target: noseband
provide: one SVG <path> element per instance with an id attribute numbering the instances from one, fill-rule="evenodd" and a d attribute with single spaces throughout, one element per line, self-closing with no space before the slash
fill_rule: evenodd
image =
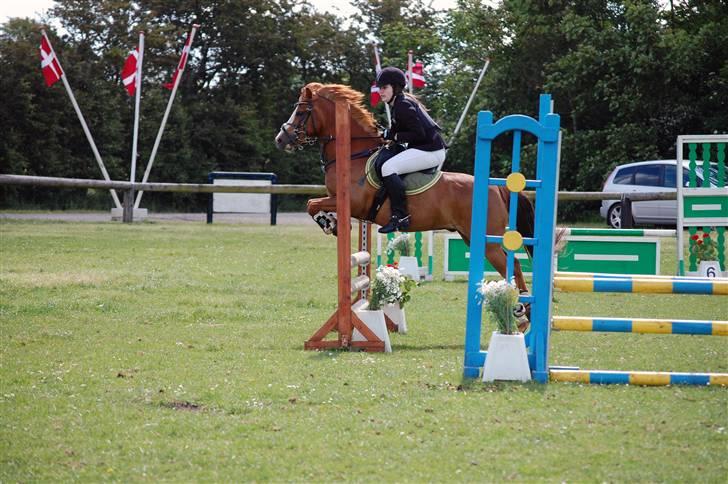
<path id="1" fill-rule="evenodd" d="M 282 124 L 281 129 L 285 136 L 286 143 L 301 151 L 307 145 L 312 146 L 322 139 L 315 136 L 310 136 L 306 131 L 306 126 L 310 118 L 313 125 L 313 132 L 316 133 L 316 125 L 313 113 L 313 100 L 295 102 L 296 111 L 295 116 L 298 120 L 295 124 L 287 122 Z M 300 105 L 306 105 L 306 111 L 298 111 Z"/>

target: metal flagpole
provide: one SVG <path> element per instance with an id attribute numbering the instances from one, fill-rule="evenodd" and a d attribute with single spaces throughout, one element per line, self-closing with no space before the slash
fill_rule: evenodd
<path id="1" fill-rule="evenodd" d="M 141 77 L 143 57 L 144 47 L 144 33 L 143 31 L 139 33 L 139 55 L 137 61 L 137 66 L 135 82 L 135 112 L 134 123 L 133 140 L 131 164 L 130 182 L 134 183 L 136 176 L 136 163 L 138 139 L 139 115 L 141 88 Z"/>
<path id="2" fill-rule="evenodd" d="M 92 136 L 68 82 L 64 70 L 62 70 L 61 79 L 69 96 L 75 111 L 78 117 L 98 165 L 100 168 L 103 176 L 106 181 L 111 181 L 107 171 L 98 151 Z M 60 61 L 55 53 L 44 29 L 42 29 L 41 32 L 52 52 L 52 54 L 60 65 Z M 121 204 L 115 190 L 111 189 L 110 191 L 116 207 L 120 209 L 122 208 Z"/>
<path id="3" fill-rule="evenodd" d="M 372 41 L 374 51 L 375 59 L 375 71 L 377 76 L 381 70 L 381 65 L 379 56 L 378 47 L 376 41 Z M 388 127 L 391 128 L 391 118 L 390 109 L 388 103 L 384 103 L 385 107 L 386 116 L 387 116 Z"/>
<path id="4" fill-rule="evenodd" d="M 452 145 L 455 138 L 460 129 L 465 117 L 468 110 L 479 86 L 490 63 L 490 59 L 486 57 L 486 59 L 483 69 L 482 69 L 472 92 L 461 115 L 453 133 L 447 145 Z"/>
<path id="5" fill-rule="evenodd" d="M 180 69 L 175 71 L 176 73 L 173 86 L 163 118 L 155 141 L 151 155 L 144 173 L 142 183 L 146 183 L 155 159 L 156 155 L 167 120 L 183 73 L 186 66 L 186 61 Z M 189 57 L 189 50 L 191 47 L 196 31 L 200 26 L 197 24 L 193 24 L 188 41 L 183 49 L 183 55 L 186 53 Z M 139 190 L 134 206 L 135 210 L 139 208 L 142 196 L 144 192 Z"/>
<path id="6" fill-rule="evenodd" d="M 407 68 L 408 72 L 408 90 L 411 95 L 413 92 L 413 73 L 412 69 L 413 57 L 413 52 L 412 50 L 408 50 L 408 64 Z"/>

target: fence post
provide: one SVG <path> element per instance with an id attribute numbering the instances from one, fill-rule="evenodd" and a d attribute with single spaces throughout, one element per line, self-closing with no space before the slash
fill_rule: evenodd
<path id="1" fill-rule="evenodd" d="M 621 228 L 626 229 L 633 228 L 634 224 L 632 213 L 632 201 L 626 194 L 622 194 L 620 203 L 621 205 Z"/>
<path id="2" fill-rule="evenodd" d="M 132 188 L 124 191 L 123 202 L 123 210 L 122 219 L 123 223 L 133 223 L 134 197 L 134 189 Z"/>

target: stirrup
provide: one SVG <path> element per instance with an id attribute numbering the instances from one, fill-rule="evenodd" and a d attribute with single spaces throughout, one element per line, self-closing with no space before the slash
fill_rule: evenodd
<path id="1" fill-rule="evenodd" d="M 378 232 L 384 234 L 393 232 L 398 231 L 405 230 L 409 227 L 410 221 L 410 214 L 400 219 L 397 215 L 393 215 L 385 226 L 380 227 Z"/>

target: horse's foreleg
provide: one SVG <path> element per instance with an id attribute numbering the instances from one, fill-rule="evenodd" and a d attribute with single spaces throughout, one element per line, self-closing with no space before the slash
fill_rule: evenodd
<path id="1" fill-rule="evenodd" d="M 336 197 L 326 197 L 322 198 L 310 199 L 307 203 L 307 212 L 322 229 L 327 234 L 332 234 L 336 235 Z"/>

